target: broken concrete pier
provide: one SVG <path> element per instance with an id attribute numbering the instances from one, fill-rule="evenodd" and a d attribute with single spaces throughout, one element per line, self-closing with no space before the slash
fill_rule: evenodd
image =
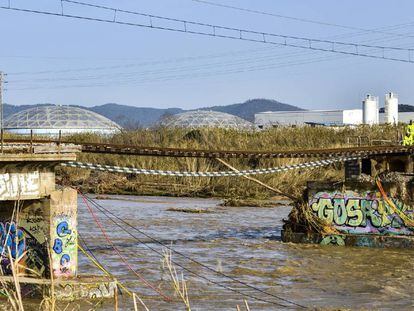
<path id="1" fill-rule="evenodd" d="M 65 187 L 58 187 L 55 182 L 55 167 L 63 162 L 76 160 L 76 152 L 80 149 L 73 145 L 56 145 L 45 148 L 45 144 L 38 146 L 21 144 L 21 145 L 4 146 L 4 151 L 0 156 L 0 233 L 1 267 L 3 272 L 2 281 L 13 283 L 11 261 L 17 262 L 18 271 L 13 271 L 18 278 L 23 296 L 34 297 L 38 298 L 50 292 L 50 287 L 54 285 L 54 295 L 59 299 L 71 300 L 81 298 L 113 297 L 116 290 L 116 284 L 114 280 L 107 277 L 91 276 L 80 276 L 78 270 L 77 190 Z"/>
<path id="2" fill-rule="evenodd" d="M 411 156 L 384 156 L 348 162 L 345 166 L 345 181 L 337 182 L 308 182 L 303 208 L 298 212 L 300 208 L 296 207 L 285 224 L 282 233 L 282 240 L 286 242 L 305 243 L 313 243 L 325 245 L 338 245 L 379 247 L 414 248 L 414 174 Z M 310 223 L 314 222 L 329 230 L 315 230 Z"/>

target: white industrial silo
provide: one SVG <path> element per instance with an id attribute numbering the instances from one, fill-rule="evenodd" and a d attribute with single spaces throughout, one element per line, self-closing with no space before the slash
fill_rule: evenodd
<path id="1" fill-rule="evenodd" d="M 398 99 L 397 95 L 391 92 L 385 95 L 385 123 L 392 124 L 397 124 L 398 122 Z"/>
<path id="2" fill-rule="evenodd" d="M 378 98 L 368 94 L 364 100 L 363 103 L 363 123 L 366 124 L 372 125 L 380 123 L 379 122 L 379 113 L 378 102 Z"/>

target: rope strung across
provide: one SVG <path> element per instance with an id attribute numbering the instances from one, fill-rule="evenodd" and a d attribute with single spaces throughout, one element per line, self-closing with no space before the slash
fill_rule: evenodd
<path id="1" fill-rule="evenodd" d="M 106 275 L 114 279 L 117 285 L 124 290 L 128 295 L 133 296 L 133 294 L 127 287 L 114 277 L 114 275 L 112 274 L 105 268 L 103 266 L 96 258 L 92 253 L 92 251 L 90 255 L 81 245 L 78 244 L 77 246 L 80 251 L 99 269 Z"/>
<path id="2" fill-rule="evenodd" d="M 249 284 L 232 276 L 214 269 L 205 264 L 190 257 L 153 237 L 145 232 L 127 222 L 98 203 L 78 190 L 83 199 L 87 201 L 104 215 L 119 228 L 140 243 L 158 255 L 163 256 L 162 252 L 149 245 L 149 244 L 138 237 L 133 233 L 127 227 L 148 238 L 152 241 L 161 246 L 186 259 L 224 278 L 253 291 L 263 294 L 268 297 L 277 299 L 282 302 L 290 304 L 292 306 L 288 306 L 279 302 L 256 296 L 243 290 L 232 287 L 220 281 L 216 281 L 201 274 L 200 273 L 188 268 L 182 264 L 174 260 L 171 261 L 177 266 L 181 268 L 185 271 L 193 275 L 210 283 L 240 295 L 254 300 L 288 308 L 294 306 L 305 309 L 307 309 L 307 307 L 257 287 Z"/>
<path id="3" fill-rule="evenodd" d="M 166 295 L 158 288 L 147 280 L 139 273 L 135 270 L 122 254 L 121 252 L 115 245 L 110 238 L 103 226 L 86 199 L 82 194 L 81 196 L 88 210 L 95 222 L 97 224 L 106 240 L 121 260 L 132 273 L 137 276 L 140 281 L 148 287 L 154 291 L 166 301 L 171 303 L 172 298 Z M 77 192 L 81 194 L 80 191 Z"/>
<path id="4" fill-rule="evenodd" d="M 139 168 L 129 167 L 123 167 L 107 165 L 79 162 L 72 162 L 61 163 L 62 166 L 69 167 L 103 171 L 117 173 L 121 173 L 143 175 L 175 176 L 180 177 L 217 177 L 238 176 L 242 176 L 277 173 L 297 169 L 311 169 L 330 165 L 334 163 L 360 159 L 362 157 L 356 156 L 351 157 L 340 157 L 336 158 L 319 160 L 315 161 L 269 168 L 248 170 L 226 171 L 201 172 L 195 171 L 176 171 L 156 170 Z"/>

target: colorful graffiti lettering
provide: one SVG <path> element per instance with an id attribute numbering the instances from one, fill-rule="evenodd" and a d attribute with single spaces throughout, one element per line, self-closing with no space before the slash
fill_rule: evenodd
<path id="1" fill-rule="evenodd" d="M 72 255 L 74 258 L 76 251 L 76 234 L 72 228 L 74 227 L 70 223 L 70 218 L 60 217 L 56 220 L 55 233 L 56 237 L 55 237 L 52 248 L 53 252 L 53 270 L 56 276 L 70 276 L 74 274 L 74 269 L 76 268 L 72 263 Z"/>
<path id="2" fill-rule="evenodd" d="M 8 221 L 6 224 L 0 222 L 0 250 L 1 256 L 7 258 L 10 250 L 10 253 L 13 258 L 17 258 L 23 255 L 26 249 L 26 240 L 24 231 L 17 227 L 17 225 L 13 222 L 9 223 Z"/>
<path id="3" fill-rule="evenodd" d="M 57 235 L 60 237 L 64 237 L 71 234 L 71 230 L 69 228 L 68 222 L 66 221 L 62 221 L 62 222 L 58 224 L 57 229 Z"/>
<path id="4" fill-rule="evenodd" d="M 406 227 L 403 221 L 382 198 L 379 193 L 365 193 L 362 197 L 361 195 L 347 190 L 345 193 L 337 192 L 330 193 L 324 192 L 315 193 L 310 200 L 309 204 L 313 212 L 321 219 L 334 226 L 340 231 L 344 232 L 386 234 L 390 233 L 395 234 L 414 234 L 414 231 Z M 414 216 L 414 211 L 410 210 L 406 206 L 399 202 L 395 201 L 395 204 L 399 210 L 411 218 Z"/>
<path id="5" fill-rule="evenodd" d="M 55 239 L 53 247 L 53 251 L 57 254 L 61 254 L 62 252 L 62 246 L 63 244 L 61 239 L 57 238 L 58 239 Z"/>
<path id="6" fill-rule="evenodd" d="M 112 281 L 103 281 L 98 283 L 77 283 L 58 285 L 59 286 L 56 292 L 56 296 L 60 299 L 65 300 L 63 299 L 70 300 L 84 298 L 92 299 L 101 298 L 109 298 L 114 296 L 116 292 L 117 288 L 116 282 Z"/>
<path id="7" fill-rule="evenodd" d="M 339 235 L 330 235 L 323 238 L 320 243 L 322 245 L 336 245 L 343 246 L 345 245 L 345 241 L 343 236 Z"/>

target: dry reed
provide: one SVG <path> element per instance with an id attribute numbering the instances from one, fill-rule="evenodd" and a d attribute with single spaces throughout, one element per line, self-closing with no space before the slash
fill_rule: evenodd
<path id="1" fill-rule="evenodd" d="M 88 141 L 147 146 L 225 150 L 254 150 L 258 151 L 345 147 L 356 142 L 356 137 L 366 137 L 365 141 L 372 142 L 379 140 L 396 140 L 398 132 L 401 132 L 401 128 L 389 126 L 361 127 L 354 128 L 303 127 L 293 128 L 275 128 L 263 131 L 251 132 L 242 132 L 220 129 L 206 129 L 194 130 L 198 135 L 188 135 L 190 130 L 158 128 L 123 132 L 110 137 L 91 134 L 75 135 L 66 139 L 81 142 Z M 80 169 L 67 168 L 59 170 L 61 181 L 82 187 L 84 191 L 96 193 L 121 194 L 215 197 L 232 197 L 264 199 L 273 195 L 271 191 L 265 191 L 261 185 L 236 177 L 204 178 L 129 175 L 95 172 Z M 129 166 L 150 169 L 206 171 L 228 170 L 225 166 L 211 159 L 160 157 L 112 155 L 98 154 L 80 154 L 79 161 L 122 166 Z M 270 186 L 299 197 L 308 179 L 330 180 L 342 178 L 342 164 L 337 164 L 333 166 L 301 171 L 297 170 L 277 174 L 259 175 L 260 180 Z M 305 160 L 295 159 L 232 159 L 228 162 L 237 169 L 259 168 L 272 167 L 303 162 Z"/>

